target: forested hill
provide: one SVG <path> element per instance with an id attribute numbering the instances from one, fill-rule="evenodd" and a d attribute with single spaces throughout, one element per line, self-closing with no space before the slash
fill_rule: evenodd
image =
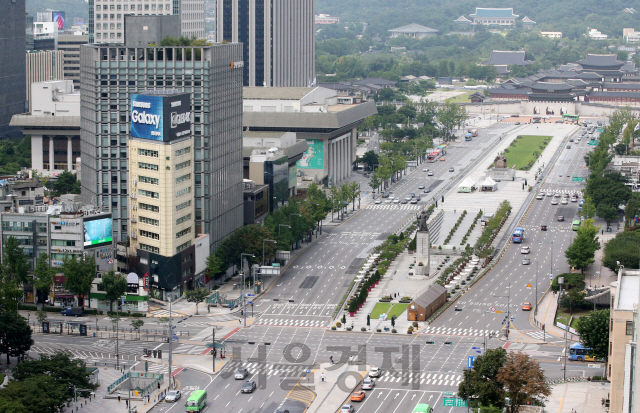
<path id="1" fill-rule="evenodd" d="M 454 21 L 462 14 L 471 20 L 469 15 L 475 12 L 475 7 L 512 7 L 519 20 L 527 16 L 536 22 L 536 30 L 563 31 L 564 37 L 575 38 L 585 33 L 588 27 L 597 29 L 611 37 L 621 37 L 623 27 L 640 29 L 640 0 L 513 0 L 509 2 L 492 0 L 482 2 L 466 0 L 316 0 L 316 13 L 322 13 L 340 17 L 341 22 L 367 22 L 367 34 L 374 35 L 388 36 L 387 30 L 414 22 L 445 32 L 462 30 Z M 633 8 L 638 11 L 634 14 L 623 13 L 624 8 Z"/>

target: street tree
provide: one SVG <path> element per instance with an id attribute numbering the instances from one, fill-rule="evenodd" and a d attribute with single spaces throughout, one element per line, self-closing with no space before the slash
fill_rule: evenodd
<path id="1" fill-rule="evenodd" d="M 136 318 L 131 321 L 131 325 L 138 334 L 138 337 L 140 337 L 140 328 L 144 325 L 144 321 L 143 320 L 139 318 Z"/>
<path id="2" fill-rule="evenodd" d="M 49 264 L 49 256 L 44 252 L 40 254 L 37 260 L 33 275 L 33 283 L 36 290 L 36 297 L 38 292 L 44 296 L 48 296 L 55 279 L 55 271 Z"/>
<path id="3" fill-rule="evenodd" d="M 41 354 L 39 359 L 26 360 L 16 365 L 13 370 L 13 379 L 20 381 L 26 380 L 32 377 L 36 377 L 40 375 L 48 375 L 52 377 L 57 381 L 62 383 L 66 386 L 71 385 L 77 388 L 94 389 L 99 386 L 91 382 L 91 375 L 86 368 L 86 364 L 82 359 L 74 358 L 70 352 L 61 350 L 57 350 L 54 354 Z"/>
<path id="4" fill-rule="evenodd" d="M 579 228 L 575 239 L 565 252 L 565 256 L 570 266 L 577 268 L 580 268 L 582 274 L 587 266 L 591 264 L 595 261 L 595 252 L 601 248 L 597 235 L 600 227 L 595 227 L 593 219 L 586 219 Z"/>
<path id="5" fill-rule="evenodd" d="M 370 187 L 372 188 L 374 193 L 375 193 L 377 188 L 380 186 L 381 182 L 377 171 L 373 171 L 375 172 L 372 172 L 371 177 L 369 183 Z"/>
<path id="6" fill-rule="evenodd" d="M 459 384 L 458 393 L 459 397 L 468 401 L 469 406 L 474 407 L 493 405 L 501 408 L 504 404 L 504 392 L 501 385 L 497 381 L 498 372 L 505 363 L 507 355 L 506 350 L 499 348 L 487 350 L 485 354 L 477 357 L 474 362 L 472 369 L 465 370 L 462 382 Z"/>
<path id="7" fill-rule="evenodd" d="M 9 281 L 14 282 L 18 287 L 27 280 L 29 265 L 29 258 L 23 251 L 15 237 L 9 236 L 3 246 L 2 274 Z"/>
<path id="8" fill-rule="evenodd" d="M 632 198 L 629 200 L 625 206 L 625 227 L 629 226 L 634 225 L 637 217 L 640 219 L 640 197 L 637 196 L 637 193 L 634 193 Z"/>
<path id="9" fill-rule="evenodd" d="M 198 305 L 206 299 L 211 293 L 206 289 L 201 287 L 199 287 L 192 290 L 187 290 L 185 293 L 185 297 L 188 302 L 196 303 L 196 315 L 198 315 Z"/>
<path id="10" fill-rule="evenodd" d="M 214 279 L 217 275 L 222 273 L 225 271 L 224 264 L 221 258 L 214 254 L 210 254 L 206 260 L 206 264 L 205 273 L 210 279 Z"/>
<path id="11" fill-rule="evenodd" d="M 22 380 L 11 380 L 5 388 L 0 389 L 0 411 L 10 413 L 34 412 L 55 413 L 62 411 L 64 405 L 72 399 L 73 392 L 69 391 L 67 383 L 61 382 L 46 374 L 42 374 Z"/>
<path id="12" fill-rule="evenodd" d="M 456 139 L 452 132 L 455 127 L 463 124 L 467 117 L 466 111 L 464 107 L 451 103 L 446 103 L 439 107 L 437 113 L 436 118 L 441 127 L 445 140 L 449 140 Z"/>
<path id="13" fill-rule="evenodd" d="M 65 274 L 65 286 L 69 291 L 75 295 L 82 296 L 86 299 L 91 288 L 92 283 L 96 275 L 96 266 L 94 257 L 89 255 L 88 259 L 85 255 L 81 255 L 77 260 L 74 256 L 65 256 L 65 257 L 59 271 Z M 89 305 L 90 301 L 85 300 Z"/>
<path id="14" fill-rule="evenodd" d="M 584 347 L 592 349 L 588 354 L 598 358 L 605 359 L 605 366 L 608 355 L 609 338 L 610 309 L 603 309 L 603 310 L 591 311 L 588 315 L 582 316 L 577 320 L 575 328 L 580 337 L 580 340 Z"/>
<path id="15" fill-rule="evenodd" d="M 587 194 L 584 199 L 586 201 L 582 204 L 581 208 L 582 208 L 579 212 L 578 210 L 578 215 L 585 218 L 586 219 L 591 219 L 595 218 L 596 214 L 596 208 L 591 197 Z"/>
<path id="16" fill-rule="evenodd" d="M 607 222 L 608 227 L 612 221 L 618 218 L 619 213 L 617 207 L 610 205 L 612 204 L 601 203 L 596 209 L 596 214 Z"/>
<path id="17" fill-rule="evenodd" d="M 621 264 L 626 268 L 638 268 L 640 260 L 640 231 L 626 231 L 618 234 L 606 243 L 604 248 L 603 265 L 616 273 Z"/>
<path id="18" fill-rule="evenodd" d="M 10 356 L 18 357 L 24 355 L 30 349 L 34 342 L 32 338 L 32 332 L 27 323 L 27 320 L 15 311 L 3 310 L 0 313 L 0 354 L 7 354 L 7 364 L 10 364 Z"/>
<path id="19" fill-rule="evenodd" d="M 521 352 L 512 352 L 507 355 L 505 364 L 499 370 L 497 376 L 497 380 L 509 394 L 510 404 L 507 408 L 508 413 L 518 413 L 522 406 L 535 401 L 539 401 L 544 397 L 551 395 L 551 388 L 546 382 L 544 372 L 540 367 L 539 363 L 533 359 L 528 355 Z"/>
<path id="20" fill-rule="evenodd" d="M 116 275 L 114 271 L 112 269 L 106 273 L 102 275 L 101 281 L 99 285 L 101 290 L 105 291 L 106 298 L 110 303 L 110 311 L 113 311 L 113 302 L 119 299 L 123 296 L 126 291 L 127 287 L 127 283 L 126 278 L 120 275 Z"/>
<path id="21" fill-rule="evenodd" d="M 366 165 L 368 170 L 372 170 L 374 169 L 374 165 L 378 164 L 378 155 L 372 150 L 366 151 L 362 158 L 362 162 Z"/>
<path id="22" fill-rule="evenodd" d="M 56 182 L 52 184 L 54 195 L 69 194 L 74 194 L 81 192 L 77 191 L 79 182 L 77 179 L 76 175 L 66 170 L 57 176 Z"/>
<path id="23" fill-rule="evenodd" d="M 47 320 L 48 314 L 47 312 L 41 309 L 36 312 L 36 317 L 39 324 L 41 324 Z"/>

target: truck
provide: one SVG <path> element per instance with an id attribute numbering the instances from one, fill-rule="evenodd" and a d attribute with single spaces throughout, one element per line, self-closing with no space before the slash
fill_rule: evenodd
<path id="1" fill-rule="evenodd" d="M 66 307 L 62 310 L 61 311 L 61 315 L 64 316 L 71 316 L 80 317 L 84 315 L 84 307 Z"/>

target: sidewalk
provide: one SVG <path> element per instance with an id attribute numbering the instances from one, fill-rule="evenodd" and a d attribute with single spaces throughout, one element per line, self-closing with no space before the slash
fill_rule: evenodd
<path id="1" fill-rule="evenodd" d="M 544 324 L 547 334 L 561 338 L 565 338 L 565 331 L 555 325 L 555 318 L 558 305 L 557 299 L 559 295 L 554 295 L 552 290 L 549 289 L 540 302 L 538 306 L 538 313 L 532 317 L 533 323 L 541 329 L 541 325 Z M 567 331 L 567 339 L 573 341 L 579 341 L 580 337 Z"/>
<path id="2" fill-rule="evenodd" d="M 551 386 L 552 392 L 546 403 L 545 412 L 552 413 L 571 413 L 572 409 L 578 413 L 591 413 L 608 412 L 608 408 L 605 408 L 602 404 L 602 399 L 609 399 L 610 383 L 606 382 L 590 382 L 577 382 L 555 385 Z"/>
<path id="3" fill-rule="evenodd" d="M 307 413 L 335 413 L 339 402 L 341 406 L 345 400 L 350 396 L 351 392 L 347 393 L 341 389 L 339 383 L 341 382 L 353 391 L 359 384 L 361 378 L 364 378 L 368 370 L 369 366 L 349 365 L 348 364 L 342 365 L 334 364 L 332 367 L 328 362 L 324 364 L 320 364 L 315 372 L 314 383 L 314 388 L 316 396 L 307 410 Z M 323 372 L 327 380 L 323 383 L 320 379 Z M 341 376 L 349 371 L 347 378 Z M 360 378 L 356 380 L 359 375 Z"/>

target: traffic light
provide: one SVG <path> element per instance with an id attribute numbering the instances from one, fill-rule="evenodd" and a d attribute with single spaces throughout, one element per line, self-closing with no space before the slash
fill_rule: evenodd
<path id="1" fill-rule="evenodd" d="M 148 351 L 147 349 L 143 349 L 143 354 L 144 356 L 148 356 Z"/>
<path id="2" fill-rule="evenodd" d="M 156 358 L 157 356 L 157 350 L 153 350 L 153 357 Z"/>
<path id="3" fill-rule="evenodd" d="M 391 323 L 392 327 L 395 327 L 395 316 L 392 316 Z"/>
<path id="4" fill-rule="evenodd" d="M 545 328 L 545 324 L 542 324 L 542 329 L 544 332 Z"/>
<path id="5" fill-rule="evenodd" d="M 444 198 L 443 194 L 441 198 L 442 202 L 444 202 Z"/>
<path id="6" fill-rule="evenodd" d="M 157 355 L 159 359 L 162 359 L 162 350 L 157 350 Z"/>

